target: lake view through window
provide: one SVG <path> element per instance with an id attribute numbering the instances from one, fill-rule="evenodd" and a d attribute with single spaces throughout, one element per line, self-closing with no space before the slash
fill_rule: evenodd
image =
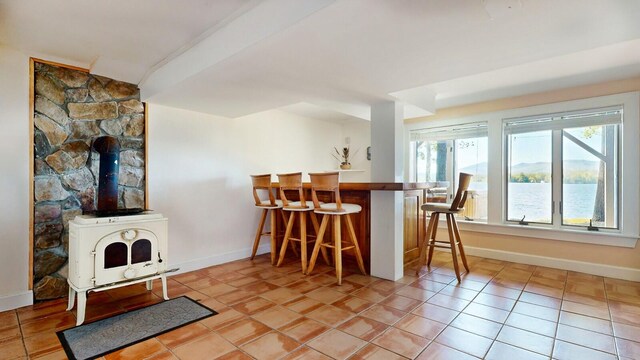
<path id="1" fill-rule="evenodd" d="M 619 125 L 622 113 L 620 108 L 603 108 L 504 120 L 504 128 L 506 145 L 507 199 L 507 221 L 517 221 L 521 224 L 531 223 L 554 224 L 592 229 L 603 228 L 618 229 L 619 180 L 618 151 Z"/>

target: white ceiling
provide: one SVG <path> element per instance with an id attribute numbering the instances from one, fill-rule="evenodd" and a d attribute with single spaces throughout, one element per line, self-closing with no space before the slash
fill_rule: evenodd
<path id="1" fill-rule="evenodd" d="M 295 104 L 289 105 L 279 108 L 279 110 L 302 116 L 319 120 L 341 124 L 367 122 L 367 120 L 324 107 L 302 102 Z"/>
<path id="2" fill-rule="evenodd" d="M 148 70 L 175 52 L 244 12 L 256 2 L 249 0 L 191 0 L 187 2 L 180 0 L 0 0 L 0 43 L 20 50 L 27 54 L 69 61 L 77 65 L 91 68 L 94 73 L 138 84 Z"/>
<path id="3" fill-rule="evenodd" d="M 402 99 L 409 99 L 416 102 L 427 97 L 422 94 L 436 94 L 433 103 L 436 108 L 442 108 L 540 92 L 638 76 L 640 75 L 640 39 L 628 41 L 522 64 L 431 84 L 390 94 Z"/>
<path id="4" fill-rule="evenodd" d="M 300 114 L 330 119 L 368 118 L 370 105 L 377 102 L 398 99 L 410 105 L 406 109 L 407 117 L 424 115 L 438 108 L 618 78 L 640 75 L 640 0 L 442 0 L 420 1 L 370 0 L 189 0 L 88 1 L 84 0 L 0 0 L 0 43 L 20 49 L 29 54 L 42 54 L 90 65 L 93 72 L 140 84 L 144 99 L 150 102 L 230 117 L 236 117 L 279 107 Z"/>

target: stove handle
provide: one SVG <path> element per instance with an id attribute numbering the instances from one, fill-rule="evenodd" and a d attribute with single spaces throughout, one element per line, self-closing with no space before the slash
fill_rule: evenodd
<path id="1" fill-rule="evenodd" d="M 161 257 L 160 252 L 158 252 L 158 263 L 162 263 L 163 261 L 163 259 Z"/>

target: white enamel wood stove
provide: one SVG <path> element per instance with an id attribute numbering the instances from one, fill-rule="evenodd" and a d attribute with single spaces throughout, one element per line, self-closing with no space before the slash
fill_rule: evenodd
<path id="1" fill-rule="evenodd" d="M 161 279 L 164 299 L 168 300 L 167 292 L 166 273 L 176 270 L 167 270 L 168 232 L 168 221 L 160 214 L 145 213 L 136 215 L 108 217 L 80 216 L 69 222 L 69 274 L 68 278 L 69 290 L 68 310 L 73 309 L 76 295 L 78 299 L 77 325 L 84 323 L 87 291 L 97 292 L 142 282 L 146 282 L 147 289 L 151 291 L 153 279 Z"/>

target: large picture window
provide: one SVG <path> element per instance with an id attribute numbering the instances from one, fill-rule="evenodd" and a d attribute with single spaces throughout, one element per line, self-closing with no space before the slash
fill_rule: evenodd
<path id="1" fill-rule="evenodd" d="M 450 202 L 460 171 L 473 174 L 470 197 L 459 220 L 476 220 L 459 222 L 461 230 L 513 236 L 514 242 L 519 237 L 547 239 L 634 248 L 640 236 L 640 168 L 638 164 L 640 148 L 640 91 L 617 94 L 465 115 L 464 110 L 457 119 L 446 113 L 427 122 L 407 124 L 408 154 L 406 173 L 408 181 L 426 182 L 429 188 L 426 202 Z"/>
<path id="2" fill-rule="evenodd" d="M 517 221 L 521 224 L 534 223 L 551 224 L 559 226 L 585 227 L 593 231 L 599 228 L 619 229 L 619 129 L 622 118 L 622 108 L 614 107 L 504 120 L 507 183 L 506 190 L 506 221 Z"/>
<path id="3" fill-rule="evenodd" d="M 457 187 L 456 182 L 461 171 L 474 175 L 471 182 L 465 210 L 460 214 L 461 219 L 472 220 L 487 220 L 487 166 L 488 146 L 487 127 L 486 123 L 477 123 L 450 127 L 441 127 L 411 131 L 412 175 L 412 181 L 431 183 L 433 187 L 429 188 L 427 202 L 451 202 Z"/>

